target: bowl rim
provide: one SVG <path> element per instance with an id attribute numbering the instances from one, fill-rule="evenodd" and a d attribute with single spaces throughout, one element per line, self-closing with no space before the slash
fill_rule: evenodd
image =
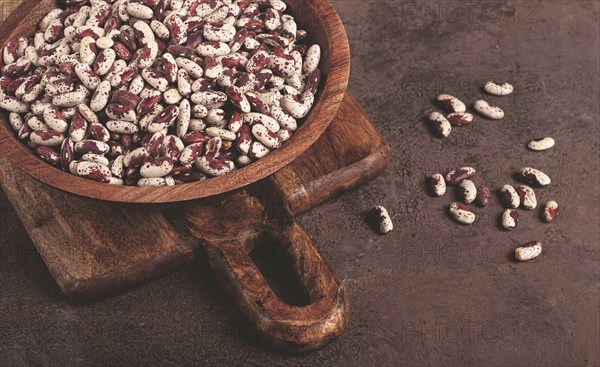
<path id="1" fill-rule="evenodd" d="M 346 33 L 338 14 L 328 0 L 307 0 L 308 4 L 313 8 L 319 19 L 324 30 L 329 49 L 329 69 L 320 95 L 304 123 L 283 146 L 263 158 L 245 167 L 232 171 L 228 174 L 200 181 L 172 186 L 146 187 L 110 185 L 82 178 L 63 171 L 46 163 L 36 156 L 33 151 L 19 140 L 8 124 L 5 112 L 0 113 L 0 155 L 30 176 L 57 189 L 81 196 L 110 202 L 133 203 L 166 203 L 187 201 L 205 198 L 221 194 L 241 188 L 265 178 L 278 171 L 304 152 L 318 139 L 330 124 L 336 113 L 347 87 L 350 69 L 350 52 Z M 0 26 L 0 34 L 7 34 L 6 38 L 1 41 L 2 46 L 15 35 L 18 26 L 8 31 L 4 29 L 9 27 L 6 22 Z M 27 0 L 13 12 L 14 14 L 34 0 Z M 40 2 L 32 10 L 36 10 L 45 2 Z M 38 15 L 43 16 L 44 11 L 40 11 Z M 39 12 L 30 13 L 31 17 Z M 39 20 L 35 20 L 36 27 Z"/>

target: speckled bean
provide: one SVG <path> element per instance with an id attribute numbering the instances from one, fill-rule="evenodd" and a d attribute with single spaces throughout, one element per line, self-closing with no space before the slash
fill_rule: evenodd
<path id="1" fill-rule="evenodd" d="M 439 104 L 444 108 L 450 112 L 462 113 L 466 112 L 466 105 L 461 101 L 457 98 L 451 95 L 447 94 L 441 94 L 436 97 Z"/>
<path id="2" fill-rule="evenodd" d="M 530 150 L 537 151 L 543 151 L 552 148 L 555 144 L 555 140 L 551 137 L 543 137 L 545 138 L 540 138 L 531 140 L 527 145 Z"/>
<path id="3" fill-rule="evenodd" d="M 555 219 L 557 215 L 559 210 L 559 206 L 557 202 L 553 200 L 549 200 L 545 205 L 543 214 L 543 218 L 546 222 L 550 223 L 551 222 Z"/>
<path id="4" fill-rule="evenodd" d="M 520 200 L 521 207 L 525 209 L 531 210 L 535 209 L 537 205 L 537 201 L 536 196 L 534 191 L 531 187 L 524 185 L 518 185 L 515 189 L 519 196 Z"/>
<path id="5" fill-rule="evenodd" d="M 477 196 L 477 190 L 475 185 L 472 180 L 466 179 L 462 181 L 461 181 L 458 186 L 460 191 L 463 203 L 468 204 L 474 202 Z"/>
<path id="6" fill-rule="evenodd" d="M 439 197 L 444 195 L 446 191 L 446 183 L 443 176 L 438 173 L 434 173 L 436 174 L 432 174 L 429 178 L 429 188 L 431 192 L 434 196 Z"/>
<path id="7" fill-rule="evenodd" d="M 510 230 L 514 228 L 518 225 L 518 219 L 519 215 L 517 211 L 514 209 L 506 209 L 503 213 L 501 218 L 501 222 L 503 227 L 508 230 Z"/>
<path id="8" fill-rule="evenodd" d="M 505 96 L 510 94 L 513 92 L 514 88 L 512 85 L 506 82 L 497 82 L 489 81 L 484 85 L 484 89 L 487 93 L 498 96 Z"/>
<path id="9" fill-rule="evenodd" d="M 527 261 L 532 259 L 538 256 L 542 253 L 542 246 L 541 242 L 537 241 L 530 241 L 524 245 L 515 249 L 515 259 L 518 261 Z"/>
<path id="10" fill-rule="evenodd" d="M 445 138 L 449 136 L 451 132 L 452 128 L 450 123 L 441 113 L 437 112 L 432 112 L 429 117 L 429 120 L 433 130 L 437 136 L 441 138 Z"/>
<path id="11" fill-rule="evenodd" d="M 508 184 L 503 186 L 500 190 L 500 194 L 503 204 L 507 208 L 517 209 L 520 205 L 520 198 L 517 192 L 513 186 Z"/>
<path id="12" fill-rule="evenodd" d="M 459 202 L 455 202 L 450 205 L 449 209 L 450 213 L 454 219 L 456 221 L 462 224 L 471 224 L 475 221 L 476 217 L 475 213 L 472 212 L 468 207 L 463 204 Z"/>
<path id="13" fill-rule="evenodd" d="M 470 179 L 474 176 L 476 172 L 475 168 L 471 167 L 462 167 L 455 170 L 448 172 L 445 178 L 447 183 L 451 185 L 457 185 L 461 182 L 466 179 Z"/>
<path id="14" fill-rule="evenodd" d="M 518 171 L 517 176 L 521 181 L 539 186 L 545 186 L 550 185 L 551 181 L 550 177 L 543 172 L 537 169 L 529 167 L 523 167 Z"/>
<path id="15" fill-rule="evenodd" d="M 504 116 L 504 111 L 499 107 L 484 100 L 477 100 L 474 105 L 474 109 L 482 115 L 491 119 L 502 119 Z"/>

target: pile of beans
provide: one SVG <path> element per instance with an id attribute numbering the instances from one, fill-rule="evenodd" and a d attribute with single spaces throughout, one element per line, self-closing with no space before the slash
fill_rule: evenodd
<path id="1" fill-rule="evenodd" d="M 317 44 L 306 46 L 307 32 L 298 28 L 293 16 L 285 14 L 286 4 L 280 0 L 59 0 L 60 8 L 51 10 L 39 23 L 39 29 L 32 38 L 22 38 L 8 42 L 2 53 L 4 63 L 0 79 L 0 107 L 9 113 L 9 121 L 17 136 L 45 161 L 75 175 L 96 181 L 119 185 L 162 186 L 196 181 L 224 174 L 260 159 L 289 139 L 312 107 L 321 77 L 318 67 L 321 51 Z"/>

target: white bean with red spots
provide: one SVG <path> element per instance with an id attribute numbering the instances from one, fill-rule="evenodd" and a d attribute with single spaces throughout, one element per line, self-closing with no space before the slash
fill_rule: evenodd
<path id="1" fill-rule="evenodd" d="M 140 3 L 135 3 L 129 2 L 131 3 L 128 3 L 126 8 L 128 13 L 132 16 L 138 18 L 148 20 L 152 19 L 153 15 L 153 9 Z"/>
<path id="2" fill-rule="evenodd" d="M 29 138 L 31 142 L 41 146 L 47 146 L 51 147 L 60 146 L 64 140 L 64 136 L 60 133 L 55 131 L 34 131 L 30 133 Z"/>
<path id="3" fill-rule="evenodd" d="M 441 138 L 445 138 L 449 136 L 451 132 L 452 128 L 450 123 L 441 113 L 437 112 L 432 112 L 429 117 L 430 123 L 436 135 Z"/>
<path id="4" fill-rule="evenodd" d="M 103 165 L 108 166 L 110 164 L 108 159 L 102 155 L 91 153 L 87 153 L 83 155 L 82 155 L 81 159 L 84 161 L 99 163 Z"/>
<path id="5" fill-rule="evenodd" d="M 466 179 L 459 183 L 459 188 L 463 202 L 463 203 L 468 204 L 474 202 L 477 196 L 477 190 L 475 185 L 472 180 Z"/>
<path id="6" fill-rule="evenodd" d="M 513 92 L 514 88 L 512 85 L 506 82 L 497 82 L 489 81 L 484 85 L 484 89 L 487 93 L 498 96 L 505 96 L 510 94 Z"/>
<path id="7" fill-rule="evenodd" d="M 107 183 L 109 183 L 112 176 L 110 169 L 106 166 L 102 164 L 98 163 L 85 161 L 80 161 L 76 166 L 75 171 L 77 175 L 96 181 Z"/>
<path id="8" fill-rule="evenodd" d="M 109 100 L 111 89 L 110 81 L 104 80 L 98 86 L 92 97 L 90 104 L 90 109 L 94 112 L 98 112 L 104 109 L 107 104 Z"/>
<path id="9" fill-rule="evenodd" d="M 142 187 L 143 186 L 173 186 L 176 184 L 174 179 L 170 176 L 166 176 L 168 177 L 150 178 L 142 178 L 137 181 L 137 185 Z"/>
<path id="10" fill-rule="evenodd" d="M 550 223 L 551 222 L 555 219 L 558 214 L 559 208 L 559 206 L 557 202 L 553 200 L 549 200 L 545 205 L 544 209 L 543 218 L 546 222 Z"/>
<path id="11" fill-rule="evenodd" d="M 92 47 L 96 47 L 94 38 L 90 37 L 91 36 L 86 36 L 81 40 L 79 53 L 81 62 L 82 62 L 90 66 L 92 65 L 96 57 L 96 53 Z"/>
<path id="12" fill-rule="evenodd" d="M 518 171 L 517 176 L 521 181 L 539 186 L 546 186 L 550 184 L 551 180 L 549 176 L 543 172 L 537 169 L 530 167 L 523 167 Z"/>
<path id="13" fill-rule="evenodd" d="M 545 138 L 540 138 L 531 140 L 527 145 L 530 150 L 537 151 L 542 151 L 547 150 L 551 148 L 555 145 L 555 140 L 551 137 L 543 137 Z"/>
<path id="14" fill-rule="evenodd" d="M 537 241 L 530 241 L 524 245 L 515 249 L 515 259 L 518 261 L 527 261 L 532 259 L 538 256 L 542 253 L 542 246 L 541 242 Z"/>
<path id="15" fill-rule="evenodd" d="M 445 109 L 447 109 L 449 112 L 462 113 L 466 112 L 466 105 L 462 101 L 455 97 L 451 95 L 447 94 L 439 94 L 436 99 Z"/>
<path id="16" fill-rule="evenodd" d="M 135 123 L 127 121 L 119 120 L 111 120 L 106 123 L 106 128 L 110 131 L 114 133 L 123 134 L 133 134 L 138 132 L 139 128 Z"/>
<path id="17" fill-rule="evenodd" d="M 475 221 L 476 217 L 475 213 L 472 212 L 468 207 L 463 204 L 459 202 L 455 202 L 450 205 L 449 209 L 450 213 L 454 219 L 458 222 L 462 224 L 471 224 Z"/>
<path id="18" fill-rule="evenodd" d="M 510 230 L 514 228 L 518 225 L 518 221 L 519 213 L 514 209 L 507 209 L 503 212 L 501 220 L 502 225 L 505 229 Z"/>
<path id="19" fill-rule="evenodd" d="M 515 189 L 519 196 L 521 206 L 526 209 L 531 210 L 535 209 L 537 205 L 537 201 L 536 196 L 534 191 L 531 187 L 524 185 L 518 185 Z"/>
<path id="20" fill-rule="evenodd" d="M 250 145 L 248 152 L 249 156 L 255 159 L 259 159 L 264 157 L 265 156 L 270 153 L 271 150 L 263 144 L 257 141 L 253 141 Z"/>
<path id="21" fill-rule="evenodd" d="M 521 202 L 519 195 L 513 186 L 506 184 L 500 190 L 501 199 L 503 204 L 506 208 L 515 209 L 519 207 Z"/>
<path id="22" fill-rule="evenodd" d="M 474 109 L 481 114 L 491 119 L 502 119 L 504 116 L 504 111 L 499 107 L 484 100 L 477 100 L 474 104 Z"/>
<path id="23" fill-rule="evenodd" d="M 446 191 L 446 183 L 444 177 L 439 173 L 434 173 L 436 174 L 432 174 L 429 178 L 429 188 L 432 193 L 437 197 L 440 197 L 444 195 Z"/>
<path id="24" fill-rule="evenodd" d="M 145 162 L 140 169 L 140 173 L 143 177 L 150 178 L 154 178 L 163 177 L 167 175 L 172 171 L 173 167 L 173 162 L 168 158 L 164 157 L 149 161 Z"/>
<path id="25" fill-rule="evenodd" d="M 393 223 L 386 208 L 382 206 L 378 206 L 373 209 L 372 214 L 377 222 L 378 229 L 381 234 L 386 234 L 393 230 Z"/>
<path id="26" fill-rule="evenodd" d="M 308 74 L 315 70 L 318 66 L 320 61 L 321 53 L 320 45 L 314 44 L 307 49 L 306 54 L 306 58 L 304 62 L 303 67 L 304 74 Z"/>
<path id="27" fill-rule="evenodd" d="M 214 127 L 209 127 L 205 129 L 206 134 L 209 136 L 214 137 L 218 137 L 224 140 L 229 141 L 234 141 L 236 138 L 236 134 L 228 130 L 216 127 L 212 126 Z"/>
<path id="28" fill-rule="evenodd" d="M 17 113 L 24 113 L 29 112 L 30 108 L 29 104 L 19 100 L 15 97 L 6 95 L 1 97 L 0 102 L 0 107 L 10 112 Z"/>
<path id="29" fill-rule="evenodd" d="M 68 126 L 67 120 L 63 114 L 54 107 L 45 110 L 43 116 L 45 121 L 49 127 L 56 131 L 63 133 L 67 130 Z"/>
<path id="30" fill-rule="evenodd" d="M 268 148 L 273 149 L 279 148 L 281 146 L 282 142 L 278 135 L 270 131 L 264 125 L 260 124 L 256 124 L 252 127 L 251 131 L 254 137 L 264 145 Z"/>

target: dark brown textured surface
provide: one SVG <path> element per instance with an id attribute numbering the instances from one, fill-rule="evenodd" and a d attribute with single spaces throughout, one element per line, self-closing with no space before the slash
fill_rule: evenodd
<path id="1" fill-rule="evenodd" d="M 1 199 L 0 328 L 0 365 L 196 364 L 201 365 L 441 365 L 598 366 L 599 196 L 598 23 L 599 3 L 583 1 L 545 1 L 528 10 L 528 2 L 518 3 L 519 16 L 515 21 L 514 2 L 433 2 L 423 3 L 339 1 L 334 2 L 347 28 L 352 50 L 351 92 L 394 145 L 391 166 L 377 180 L 302 216 L 300 221 L 349 290 L 352 307 L 350 324 L 343 336 L 323 350 L 303 356 L 282 356 L 256 347 L 256 336 L 207 274 L 192 267 L 128 293 L 93 304 L 71 304 L 63 298 L 5 198 Z M 424 194 L 424 175 L 464 164 L 473 164 L 480 172 L 476 178 L 495 188 L 512 181 L 511 174 L 523 164 L 537 165 L 554 179 L 548 188 L 536 190 L 541 202 L 556 198 L 562 209 L 555 223 L 545 224 L 539 221 L 539 212 L 523 212 L 520 227 L 509 233 L 497 228 L 501 209 L 496 196 L 472 227 L 456 226 L 446 215 L 443 206 L 451 203 L 453 190 L 438 200 Z M 483 94 L 479 89 L 488 79 L 507 79 L 518 88 L 514 96 L 488 98 L 504 108 L 508 116 L 499 122 L 478 118 L 468 127 L 457 129 L 444 142 L 431 137 L 422 116 L 437 93 L 445 90 L 471 102 Z M 387 206 L 397 228 L 387 236 L 375 235 L 363 220 L 363 213 L 378 203 Z M 507 259 L 515 244 L 539 238 L 545 245 L 543 254 L 533 263 L 516 264 Z M 546 153 L 533 153 L 524 148 L 529 138 L 552 135 L 558 144 Z M 487 16 L 482 14 L 484 4 L 490 4 Z"/>

